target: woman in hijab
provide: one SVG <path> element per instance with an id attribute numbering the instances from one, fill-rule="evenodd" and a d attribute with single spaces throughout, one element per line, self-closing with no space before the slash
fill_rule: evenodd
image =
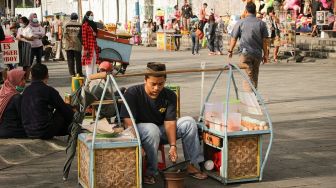
<path id="1" fill-rule="evenodd" d="M 35 56 L 36 58 L 36 63 L 41 63 L 41 60 L 43 52 L 43 47 L 42 38 L 45 34 L 45 30 L 39 23 L 38 19 L 37 18 L 37 14 L 35 13 L 33 13 L 29 15 L 30 27 L 31 27 L 34 39 L 35 40 L 31 41 L 31 57 L 30 61 L 31 65 L 32 65 L 34 58 Z"/>
<path id="2" fill-rule="evenodd" d="M 20 93 L 22 92 L 25 85 L 25 71 L 18 69 L 13 69 L 7 73 L 7 78 L 4 83 L 0 91 L 0 138 L 19 138 L 26 137 L 26 134 L 22 125 L 21 118 L 21 102 L 22 98 Z"/>
<path id="3" fill-rule="evenodd" d="M 82 38 L 82 47 L 83 45 L 82 54 L 82 64 L 85 68 L 87 77 L 92 74 L 97 73 L 97 67 L 99 56 L 98 52 L 99 52 L 97 43 L 96 39 L 98 31 L 96 23 L 93 20 L 93 12 L 91 11 L 87 11 L 83 19 L 81 32 Z"/>

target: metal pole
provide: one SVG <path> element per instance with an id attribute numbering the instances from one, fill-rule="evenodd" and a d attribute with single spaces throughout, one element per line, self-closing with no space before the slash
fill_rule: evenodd
<path id="1" fill-rule="evenodd" d="M 6 12 L 5 10 L 6 14 L 7 19 L 8 18 L 9 12 L 9 2 L 10 1 L 6 0 Z"/>
<path id="2" fill-rule="evenodd" d="M 82 13 L 82 0 L 78 0 L 78 5 L 77 3 L 78 9 L 78 15 L 80 19 L 79 20 L 80 24 L 81 23 L 83 18 Z"/>
<path id="3" fill-rule="evenodd" d="M 14 16 L 14 0 L 11 0 L 11 16 Z"/>
<path id="4" fill-rule="evenodd" d="M 128 16 L 128 8 L 127 3 L 128 5 L 127 0 L 125 0 L 125 24 L 127 24 Z"/>
<path id="5" fill-rule="evenodd" d="M 138 18 L 138 23 L 136 24 L 137 30 L 139 33 L 140 31 L 140 9 L 139 0 L 136 0 L 135 3 L 135 14 Z"/>
<path id="6" fill-rule="evenodd" d="M 117 24 L 119 21 L 119 0 L 116 0 L 116 4 L 117 10 L 116 9 L 117 15 Z"/>

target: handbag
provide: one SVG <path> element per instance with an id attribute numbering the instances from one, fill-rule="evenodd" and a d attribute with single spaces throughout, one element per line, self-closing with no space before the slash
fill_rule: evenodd
<path id="1" fill-rule="evenodd" d="M 204 33 L 199 29 L 197 29 L 195 33 L 196 33 L 196 36 L 200 39 L 202 39 L 204 37 Z"/>

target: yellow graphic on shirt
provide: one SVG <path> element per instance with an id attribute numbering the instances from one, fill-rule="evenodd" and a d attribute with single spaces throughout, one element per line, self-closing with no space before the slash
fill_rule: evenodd
<path id="1" fill-rule="evenodd" d="M 166 110 L 166 108 L 160 108 L 159 111 L 160 113 L 164 113 Z"/>

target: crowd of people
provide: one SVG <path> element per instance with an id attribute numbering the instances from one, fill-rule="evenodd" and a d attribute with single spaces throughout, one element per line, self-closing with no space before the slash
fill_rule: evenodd
<path id="1" fill-rule="evenodd" d="M 96 73 L 99 60 L 99 54 L 96 39 L 98 31 L 96 23 L 93 20 L 93 12 L 89 11 L 84 16 L 82 24 L 78 23 L 78 15 L 75 13 L 71 14 L 70 21 L 63 25 L 58 16 L 50 25 L 47 21 L 40 23 L 35 13 L 30 14 L 28 18 L 24 16 L 18 16 L 16 22 L 6 23 L 4 27 L 0 27 L 0 42 L 5 39 L 6 35 L 18 41 L 19 57 L 19 61 L 18 65 L 8 65 L 7 69 L 2 69 L 3 81 L 0 92 L 0 138 L 25 137 L 47 139 L 57 136 L 67 135 L 69 132 L 69 126 L 73 117 L 73 110 L 69 105 L 65 104 L 62 98 L 53 87 L 46 85 L 49 77 L 47 66 L 42 63 L 43 49 L 43 40 L 48 32 L 53 33 L 53 40 L 62 42 L 66 53 L 70 76 L 78 75 L 83 76 L 82 69 L 82 65 L 85 69 L 86 76 Z M 27 82 L 31 82 L 29 86 L 25 87 Z"/>

